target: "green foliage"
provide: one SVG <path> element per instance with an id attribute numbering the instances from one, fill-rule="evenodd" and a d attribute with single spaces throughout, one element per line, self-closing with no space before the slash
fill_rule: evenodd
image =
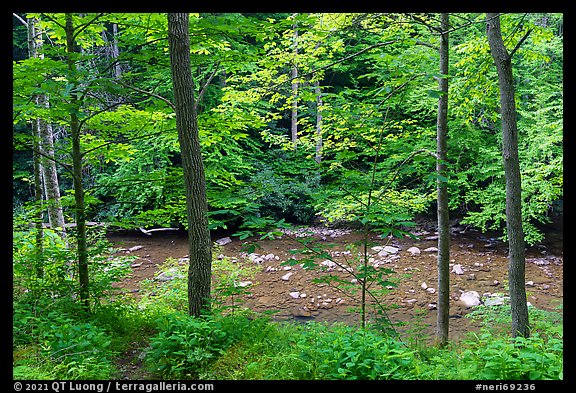
<path id="1" fill-rule="evenodd" d="M 315 210 L 312 204 L 312 196 L 319 184 L 319 176 L 306 173 L 305 168 L 303 169 L 294 166 L 297 172 L 291 171 L 287 168 L 283 168 L 282 172 L 279 173 L 269 166 L 264 166 L 259 170 L 250 179 L 250 186 L 247 191 L 254 199 L 259 206 L 259 214 L 264 217 L 268 216 L 277 220 L 283 218 L 290 222 L 297 223 L 308 223 L 314 218 Z"/>
<path id="2" fill-rule="evenodd" d="M 372 331 L 355 329 L 347 326 L 334 325 L 329 328 L 323 325 L 316 325 L 298 336 L 295 345 L 295 350 L 309 369 L 296 377 L 300 379 L 410 379 L 414 378 L 413 372 L 415 360 L 414 353 L 406 348 L 399 342 L 387 337 L 383 337 Z"/>
<path id="3" fill-rule="evenodd" d="M 198 377 L 197 371 L 213 360 L 230 344 L 230 339 L 225 331 L 221 330 L 212 319 L 200 319 L 180 314 L 167 315 L 160 328 L 160 333 L 150 339 L 150 349 L 147 353 L 146 360 L 153 371 L 159 373 L 163 378 L 194 379 Z"/>
<path id="4" fill-rule="evenodd" d="M 111 338 L 107 333 L 92 323 L 81 320 L 82 313 L 80 307 L 66 299 L 51 299 L 46 296 L 32 302 L 25 297 L 15 298 L 14 305 L 13 332 L 13 341 L 16 353 L 14 362 L 15 374 L 19 374 L 25 379 L 39 378 L 44 379 L 102 379 L 111 378 L 114 368 L 112 362 L 115 352 L 110 348 Z M 26 351 L 31 351 L 33 355 L 22 356 Z"/>

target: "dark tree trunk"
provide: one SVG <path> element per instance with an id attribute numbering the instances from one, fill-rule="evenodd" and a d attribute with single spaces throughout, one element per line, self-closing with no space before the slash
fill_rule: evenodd
<path id="1" fill-rule="evenodd" d="M 74 187 L 75 207 L 76 228 L 78 260 L 79 286 L 79 298 L 85 310 L 89 311 L 90 307 L 89 290 L 89 277 L 88 260 L 86 236 L 86 221 L 84 199 L 84 194 L 82 172 L 82 154 L 80 146 L 80 123 L 78 115 L 80 104 L 76 93 L 72 92 L 70 99 L 70 121 L 72 145 L 73 187 Z M 68 13 L 66 16 L 66 23 L 67 61 L 69 74 L 68 79 L 73 86 L 73 91 L 79 84 L 77 78 L 76 56 L 74 34 L 75 31 L 72 19 L 72 15 Z"/>
<path id="2" fill-rule="evenodd" d="M 176 118 L 176 124 L 182 156 L 186 196 L 190 263 L 188 275 L 188 287 L 189 315 L 199 316 L 210 308 L 211 274 L 211 240 L 208 228 L 206 190 L 204 170 L 199 137 L 196 106 L 194 94 L 194 86 L 191 74 L 189 28 L 189 18 L 187 13 L 168 13 L 168 36 Z"/>
<path id="3" fill-rule="evenodd" d="M 521 181 L 518 152 L 518 135 L 514 94 L 514 84 L 511 57 L 506 49 L 502 38 L 500 26 L 500 19 L 498 14 L 487 14 L 487 34 L 492 56 L 497 69 L 500 89 L 500 99 L 502 122 L 502 144 L 503 162 L 506 181 L 506 202 L 507 234 L 509 245 L 509 270 L 508 274 L 509 282 L 512 320 L 512 335 L 529 337 L 529 322 L 525 284 L 525 244 L 522 224 L 521 199 Z"/>
<path id="4" fill-rule="evenodd" d="M 447 170 L 446 166 L 447 154 L 447 122 L 448 100 L 448 78 L 440 77 L 438 81 L 441 94 L 438 101 L 437 128 L 437 207 L 438 233 L 438 258 L 437 262 L 438 276 L 438 311 L 436 335 L 439 345 L 444 346 L 448 343 L 449 325 L 449 306 L 450 294 L 449 277 L 450 243 L 447 182 Z M 448 76 L 449 66 L 449 36 L 447 32 L 449 28 L 449 16 L 444 12 L 441 16 L 441 28 L 442 32 L 439 51 L 440 59 L 440 75 Z"/>

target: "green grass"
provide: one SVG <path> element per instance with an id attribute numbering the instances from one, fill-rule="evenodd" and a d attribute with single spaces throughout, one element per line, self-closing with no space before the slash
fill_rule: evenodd
<path id="1" fill-rule="evenodd" d="M 239 303 L 232 307 L 214 307 L 212 314 L 197 318 L 188 316 L 183 306 L 185 289 L 180 281 L 174 280 L 161 287 L 158 283 L 153 289 L 157 296 L 144 296 L 139 303 L 104 298 L 88 315 L 73 301 L 58 297 L 15 291 L 13 302 L 13 376 L 18 379 L 59 379 L 66 380 L 113 379 L 122 377 L 124 365 L 141 367 L 133 374 L 151 379 L 270 380 L 351 380 L 356 379 L 379 380 L 452 380 L 463 379 L 474 380 L 563 379 L 563 318 L 561 306 L 555 313 L 530 307 L 531 337 L 511 339 L 509 335 L 510 310 L 508 306 L 478 307 L 466 317 L 479 320 L 480 329 L 471 333 L 464 339 L 442 348 L 429 345 L 416 317 L 412 323 L 413 328 L 399 338 L 374 328 L 362 328 L 342 324 L 274 322 L 269 317 L 244 309 Z"/>

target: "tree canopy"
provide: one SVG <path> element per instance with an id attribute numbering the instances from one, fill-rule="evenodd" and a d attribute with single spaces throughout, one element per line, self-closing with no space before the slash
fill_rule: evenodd
<path id="1" fill-rule="evenodd" d="M 433 27 L 439 23 L 437 14 L 315 13 L 287 14 L 199 13 L 190 15 L 192 77 L 198 93 L 198 122 L 206 175 L 210 227 L 250 232 L 281 218 L 297 224 L 319 219 L 331 222 L 359 220 L 358 212 L 367 197 L 366 176 L 375 160 L 376 218 L 396 223 L 434 211 L 435 168 L 434 151 L 439 34 Z M 32 198 L 26 186 L 32 177 L 30 120 L 40 117 L 55 126 L 55 159 L 59 169 L 65 212 L 69 217 L 72 192 L 70 132 L 66 125 L 74 101 L 82 104 L 77 110 L 81 131 L 81 148 L 88 219 L 125 227 L 186 226 L 181 162 L 174 117 L 165 15 L 153 13 L 74 14 L 76 48 L 73 75 L 66 71 L 64 14 L 20 14 L 19 19 L 36 17 L 44 42 L 42 58 L 27 58 L 24 26 L 14 17 L 14 204 L 20 212 Z M 485 37 L 482 14 L 454 14 L 451 20 L 450 95 L 447 177 L 451 214 L 482 230 L 503 230 L 505 236 L 504 175 L 500 161 L 500 134 L 496 120 L 499 111 L 497 79 Z M 514 59 L 517 98 L 524 224 L 527 242 L 534 244 L 543 238 L 539 226 L 561 207 L 563 182 L 562 121 L 563 23 L 561 13 L 502 14 L 502 30 L 506 45 L 512 50 L 530 29 L 531 35 L 518 47 Z M 298 106 L 298 149 L 290 147 L 290 108 L 295 99 Z M 30 98 L 39 92 L 50 97 L 49 108 L 35 103 Z M 298 68 L 298 95 L 292 96 L 291 68 Z M 321 163 L 313 159 L 321 137 Z M 299 37 L 294 43 L 293 28 L 297 22 Z M 317 117 L 321 113 L 321 125 L 318 132 Z"/>

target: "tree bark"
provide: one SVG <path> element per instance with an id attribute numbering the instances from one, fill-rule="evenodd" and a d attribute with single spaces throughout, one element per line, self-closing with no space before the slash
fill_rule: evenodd
<path id="1" fill-rule="evenodd" d="M 75 30 L 71 14 L 67 12 L 65 30 L 66 34 L 67 52 L 68 77 L 69 83 L 73 86 L 70 98 L 70 121 L 72 144 L 73 183 L 74 189 L 77 244 L 78 260 L 79 286 L 79 298 L 81 303 L 86 311 L 90 311 L 89 284 L 89 273 L 86 234 L 86 221 L 82 169 L 82 154 L 80 144 L 80 123 L 78 115 L 80 107 L 80 102 L 74 89 L 79 85 L 75 60 L 75 43 L 74 36 Z"/>
<path id="2" fill-rule="evenodd" d="M 199 316 L 210 309 L 211 271 L 212 258 L 210 233 L 208 229 L 206 187 L 203 160 L 202 160 L 195 101 L 190 59 L 189 18 L 187 13 L 168 13 L 168 36 L 177 130 L 178 134 L 182 157 L 186 195 L 190 263 L 188 274 L 188 288 L 189 314 L 193 316 Z"/>
<path id="3" fill-rule="evenodd" d="M 438 81 L 441 94 L 438 100 L 437 129 L 437 209 L 438 231 L 438 257 L 437 261 L 438 277 L 438 311 L 436 337 L 440 346 L 444 346 L 448 343 L 449 327 L 449 307 L 450 293 L 449 278 L 450 242 L 448 202 L 446 161 L 447 157 L 447 130 L 448 92 L 448 78 L 440 77 Z M 442 32 L 439 51 L 440 63 L 440 75 L 447 76 L 449 71 L 449 20 L 448 13 L 441 13 L 441 28 Z"/>
<path id="4" fill-rule="evenodd" d="M 57 228 L 62 238 L 66 239 L 65 222 L 61 201 L 58 176 L 54 156 L 54 137 L 52 125 L 44 120 L 39 119 L 38 123 L 40 142 L 39 150 L 43 153 L 41 158 L 42 168 L 42 173 L 44 181 L 46 199 L 49 222 L 52 228 Z M 45 107 L 49 107 L 48 99 L 44 95 L 38 96 L 38 104 Z"/>
<path id="5" fill-rule="evenodd" d="M 521 176 L 519 167 L 517 117 L 514 94 L 514 84 L 511 57 L 506 49 L 502 38 L 499 15 L 487 13 L 487 34 L 492 56 L 497 69 L 499 82 L 502 125 L 502 147 L 503 163 L 506 181 L 506 204 L 507 234 L 509 245 L 509 269 L 508 273 L 512 321 L 512 337 L 520 336 L 528 337 L 530 332 L 528 311 L 525 287 L 525 244 L 522 223 Z"/>
<path id="6" fill-rule="evenodd" d="M 35 157 L 39 160 L 37 170 L 39 170 L 40 179 L 44 186 L 44 192 L 47 203 L 48 218 L 52 228 L 61 228 L 60 234 L 65 239 L 64 218 L 60 198 L 59 184 L 54 156 L 54 148 L 52 127 L 49 123 L 39 117 L 34 123 L 35 146 L 34 147 Z M 35 18 L 29 18 L 27 22 L 29 58 L 44 58 L 41 52 L 42 46 L 42 33 L 36 28 L 38 20 Z M 40 107 L 49 108 L 48 100 L 45 94 L 39 94 L 34 97 L 35 103 Z"/>
<path id="7" fill-rule="evenodd" d="M 323 135 L 322 137 L 322 110 L 323 100 L 322 102 L 320 83 L 318 79 L 314 83 L 316 98 L 316 140 L 315 157 L 315 161 L 319 164 L 321 163 L 322 159 Z"/>
<path id="8" fill-rule="evenodd" d="M 34 225 L 36 229 L 35 243 L 36 259 L 34 263 L 34 269 L 37 278 L 41 278 L 44 272 L 43 267 L 43 241 L 44 235 L 43 231 L 42 182 L 42 178 L 41 174 L 42 170 L 40 156 L 40 137 L 39 133 L 41 119 L 36 119 L 32 124 L 33 146 L 33 161 L 34 183 L 34 201 L 35 199 Z M 38 57 L 36 33 L 36 19 L 28 19 L 26 23 L 28 38 L 28 48 L 29 58 L 34 58 Z M 34 96 L 34 102 L 38 105 L 39 96 Z"/>
<path id="9" fill-rule="evenodd" d="M 322 110 L 323 102 L 321 94 L 320 81 L 318 78 L 318 75 L 315 75 L 316 81 L 315 79 L 314 86 L 316 98 L 316 138 L 315 157 L 315 161 L 319 164 L 321 163 L 322 159 L 323 135 L 322 137 Z M 315 44 L 315 51 L 320 47 L 320 41 Z M 315 72 L 315 68 L 313 68 L 313 72 Z"/>
<path id="10" fill-rule="evenodd" d="M 298 74 L 298 70 L 296 62 L 296 58 L 298 53 L 298 32 L 296 22 L 293 27 L 294 35 L 294 62 L 292 67 L 291 76 L 292 99 L 291 126 L 291 140 L 295 151 L 297 149 L 298 129 L 297 131 L 298 118 L 298 84 L 297 80 Z"/>

